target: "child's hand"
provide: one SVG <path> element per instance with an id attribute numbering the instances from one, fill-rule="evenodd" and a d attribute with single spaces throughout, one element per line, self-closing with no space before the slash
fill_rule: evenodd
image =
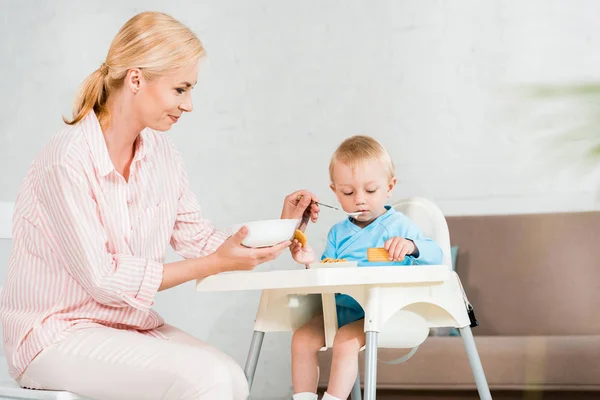
<path id="1" fill-rule="evenodd" d="M 416 252 L 416 247 L 412 241 L 401 237 L 393 237 L 384 242 L 384 248 L 388 251 L 389 255 L 389 259 L 392 261 L 402 261 L 406 255 L 411 255 Z"/>
<path id="2" fill-rule="evenodd" d="M 294 239 L 290 247 L 293 259 L 297 262 L 301 264 L 305 264 L 307 265 L 311 263 L 315 262 L 315 256 L 314 252 L 311 247 L 307 245 L 307 246 L 303 247 L 301 243 L 299 243 L 297 239 Z"/>

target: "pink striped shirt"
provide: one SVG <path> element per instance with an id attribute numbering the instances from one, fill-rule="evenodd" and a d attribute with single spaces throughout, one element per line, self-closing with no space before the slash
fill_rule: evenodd
<path id="1" fill-rule="evenodd" d="M 228 237 L 203 218 L 189 183 L 181 156 L 166 135 L 146 129 L 140 135 L 127 182 L 114 168 L 98 121 L 93 111 L 81 123 L 66 128 L 52 139 L 31 166 L 18 194 L 13 223 L 13 243 L 6 280 L 0 298 L 0 316 L 3 326 L 4 344 L 11 375 L 17 378 L 41 350 L 63 339 L 74 330 L 98 325 L 132 330 L 162 338 L 154 329 L 163 324 L 163 319 L 151 308 L 162 278 L 164 257 L 169 243 L 177 253 L 186 258 L 200 257 L 212 252 Z"/>

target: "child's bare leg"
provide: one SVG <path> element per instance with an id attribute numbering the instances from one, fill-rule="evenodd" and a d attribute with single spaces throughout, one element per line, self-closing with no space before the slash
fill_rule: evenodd
<path id="1" fill-rule="evenodd" d="M 318 356 L 319 349 L 325 345 L 324 324 L 322 315 L 318 315 L 294 332 L 292 340 L 292 380 L 294 393 L 310 392 L 316 393 L 319 375 Z"/>
<path id="2" fill-rule="evenodd" d="M 350 394 L 358 372 L 358 354 L 361 347 L 365 345 L 364 318 L 344 326 L 337 331 L 334 341 L 333 348 L 333 354 L 330 377 L 328 386 L 327 393 L 340 399 L 346 399 Z"/>

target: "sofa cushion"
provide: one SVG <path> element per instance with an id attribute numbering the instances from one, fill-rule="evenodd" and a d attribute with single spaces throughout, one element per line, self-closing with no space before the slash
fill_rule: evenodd
<path id="1" fill-rule="evenodd" d="M 541 335 L 600 334 L 600 319 L 592 317 L 600 301 L 600 212 L 578 212 L 551 214 L 452 217 L 447 217 L 452 244 L 459 247 L 459 266 L 457 270 L 470 301 L 474 306 L 480 326 L 473 330 L 474 335 Z"/>

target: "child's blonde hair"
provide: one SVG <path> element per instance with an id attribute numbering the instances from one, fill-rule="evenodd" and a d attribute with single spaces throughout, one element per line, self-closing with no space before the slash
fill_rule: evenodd
<path id="1" fill-rule="evenodd" d="M 72 125 L 82 120 L 90 111 L 94 110 L 99 118 L 108 116 L 106 101 L 110 93 L 120 88 L 123 84 L 128 70 L 134 68 L 140 68 L 144 77 L 148 79 L 154 78 L 174 69 L 187 66 L 199 59 L 204 52 L 204 47 L 196 35 L 187 27 L 169 15 L 158 12 L 143 12 L 136 15 L 124 24 L 112 42 L 105 62 L 83 82 L 74 105 L 72 120 L 64 119 L 67 124 Z"/>
<path id="2" fill-rule="evenodd" d="M 360 162 L 371 160 L 376 160 L 381 162 L 387 173 L 389 180 L 395 176 L 395 168 L 392 159 L 387 151 L 378 141 L 371 137 L 362 135 L 357 135 L 346 139 L 340 144 L 332 156 L 329 167 L 330 180 L 333 182 L 333 170 L 336 163 L 340 162 L 352 168 Z"/>

